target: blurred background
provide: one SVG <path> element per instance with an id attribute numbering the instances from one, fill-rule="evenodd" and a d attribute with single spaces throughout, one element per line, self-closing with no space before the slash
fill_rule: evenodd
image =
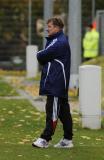
<path id="1" fill-rule="evenodd" d="M 0 69 L 15 70 L 25 70 L 26 68 L 26 46 L 30 43 L 33 45 L 37 45 L 38 49 L 42 49 L 43 45 L 44 17 L 44 5 L 45 1 L 43 0 L 30 0 L 18 0 L 0 0 Z M 102 39 L 104 39 L 104 2 L 103 0 L 82 0 L 81 3 L 81 25 L 80 23 L 81 29 L 81 58 L 83 50 L 82 45 L 82 40 L 85 33 L 85 29 L 87 25 L 92 23 L 95 18 L 99 15 L 100 15 L 99 20 L 100 20 L 99 25 L 100 23 L 99 32 L 103 33 Z M 69 7 L 70 3 L 69 0 L 53 0 L 53 16 L 59 16 L 63 19 L 65 24 L 65 28 L 64 32 L 68 35 L 68 28 L 70 28 L 70 25 L 68 25 L 68 17 Z M 99 9 L 103 14 L 98 14 Z M 29 36 L 29 29 L 31 29 L 31 33 Z M 29 42 L 29 37 L 30 39 L 31 42 Z M 31 14 L 29 12 L 30 10 Z M 100 51 L 99 54 L 101 54 Z M 50 8 L 52 7 L 51 5 Z"/>

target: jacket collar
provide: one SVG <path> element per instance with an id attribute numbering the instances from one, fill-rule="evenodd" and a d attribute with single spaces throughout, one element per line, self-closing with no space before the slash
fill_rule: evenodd
<path id="1" fill-rule="evenodd" d="M 47 37 L 45 37 L 47 40 L 51 40 L 58 37 L 59 36 L 63 34 L 63 31 L 62 30 L 58 32 L 51 36 Z"/>

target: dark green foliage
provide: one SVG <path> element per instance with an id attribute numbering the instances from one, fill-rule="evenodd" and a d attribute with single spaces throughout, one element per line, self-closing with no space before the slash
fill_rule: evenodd
<path id="1" fill-rule="evenodd" d="M 25 55 L 26 47 L 28 43 L 28 4 L 29 0 L 20 0 L 22 1 L 16 0 L 0 0 L 0 60 L 5 61 L 9 60 L 9 62 L 12 58 L 12 56 L 18 55 L 22 57 L 23 60 L 25 60 Z M 39 48 L 40 50 L 43 46 L 42 42 L 43 38 L 38 35 L 36 29 L 36 24 L 38 19 L 43 19 L 43 12 L 44 0 L 32 0 L 32 35 L 31 40 L 32 38 L 32 44 L 35 44 L 39 46 Z M 92 0 L 82 0 L 82 31 L 84 31 L 85 26 L 90 23 L 91 23 L 92 5 Z M 67 32 L 67 22 L 68 10 L 68 6 L 69 0 L 54 0 L 54 15 L 61 15 L 65 18 L 66 30 Z M 95 0 L 96 4 L 96 10 L 103 9 L 104 9 L 104 1 L 102 0 Z"/>

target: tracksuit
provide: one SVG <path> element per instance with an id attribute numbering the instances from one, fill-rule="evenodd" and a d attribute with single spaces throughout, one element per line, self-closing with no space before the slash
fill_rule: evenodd
<path id="1" fill-rule="evenodd" d="M 64 138 L 71 140 L 73 135 L 72 130 L 72 118 L 70 112 L 70 107 L 68 103 L 68 91 L 70 75 L 70 67 L 71 55 L 70 48 L 67 37 L 64 35 L 63 31 L 61 31 L 49 37 L 47 37 L 47 42 L 45 48 L 37 53 L 37 57 L 38 61 L 43 67 L 41 77 L 40 85 L 40 89 L 39 94 L 41 95 L 45 95 L 47 96 L 46 109 L 46 125 L 44 130 L 42 134 L 41 133 L 41 138 L 45 139 L 48 141 L 52 139 L 52 135 L 54 134 L 58 119 L 59 118 L 63 125 L 64 134 Z"/>

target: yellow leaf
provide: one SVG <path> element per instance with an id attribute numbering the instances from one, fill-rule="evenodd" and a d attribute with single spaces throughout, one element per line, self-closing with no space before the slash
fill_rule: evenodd
<path id="1" fill-rule="evenodd" d="M 86 136 L 81 136 L 81 138 L 89 140 L 90 139 L 92 139 L 90 137 Z"/>

